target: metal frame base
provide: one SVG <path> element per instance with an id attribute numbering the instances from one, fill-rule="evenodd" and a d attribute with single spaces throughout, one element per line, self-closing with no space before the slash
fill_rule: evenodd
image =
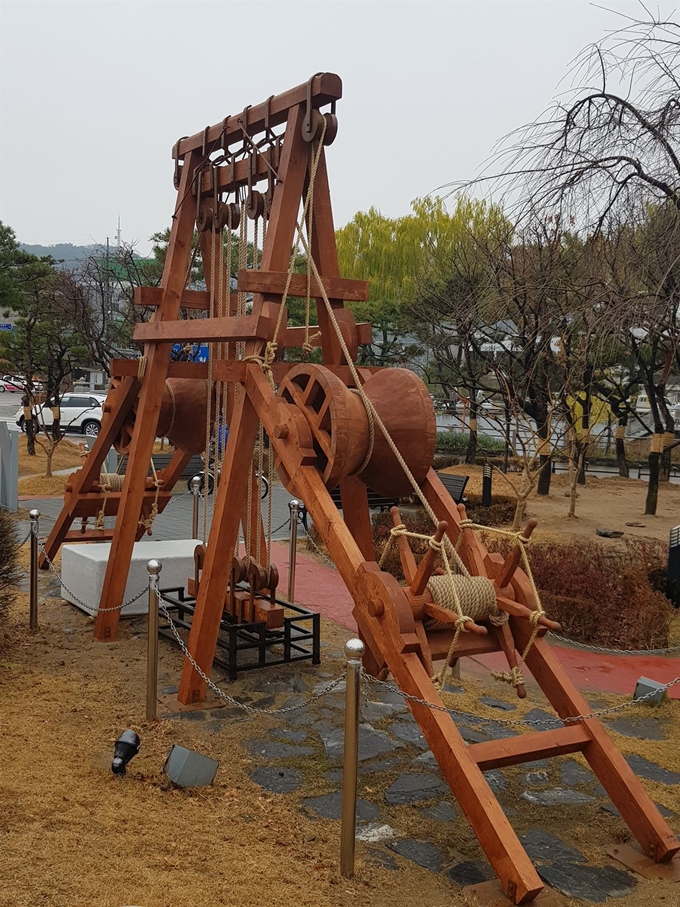
<path id="1" fill-rule="evenodd" d="M 310 660 L 315 665 L 320 664 L 320 615 L 278 597 L 274 600 L 293 615 L 284 614 L 284 627 L 268 631 L 264 622 L 242 622 L 225 612 L 221 620 L 214 663 L 228 671 L 229 680 L 236 680 L 239 671 L 270 667 L 297 661 Z M 183 586 L 160 590 L 175 625 L 190 631 L 197 600 L 186 595 Z M 177 643 L 167 622 L 159 626 L 159 634 Z M 245 653 L 257 653 L 256 659 L 243 660 Z M 241 585 L 237 588 L 247 591 L 247 586 Z"/>

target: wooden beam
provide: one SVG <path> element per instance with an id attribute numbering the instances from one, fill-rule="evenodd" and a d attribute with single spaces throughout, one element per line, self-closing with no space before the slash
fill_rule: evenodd
<path id="1" fill-rule="evenodd" d="M 584 750 L 584 756 L 640 844 L 644 853 L 657 862 L 669 860 L 680 850 L 680 843 L 663 818 L 635 774 L 598 719 L 594 718 L 581 723 L 591 740 Z M 527 654 L 526 664 L 560 718 L 590 713 L 590 707 L 570 679 L 544 640 L 537 639 Z M 531 632 L 529 621 L 510 617 L 511 628 L 519 650 L 527 645 Z"/>
<path id="2" fill-rule="evenodd" d="M 260 270 L 248 269 L 242 269 L 237 272 L 238 287 L 240 291 L 283 295 L 288 277 L 287 272 L 264 272 Z M 336 276 L 328 276 L 322 275 L 321 282 L 329 298 L 358 302 L 367 301 L 369 297 L 369 281 L 347 279 Z M 288 296 L 306 297 L 307 289 L 307 274 L 296 274 L 291 275 Z M 315 298 L 321 296 L 315 276 L 311 278 L 311 296 Z"/>
<path id="3" fill-rule="evenodd" d="M 213 364 L 213 379 L 217 381 L 244 383 L 246 376 L 246 363 L 242 361 L 228 360 L 219 360 Z M 206 379 L 208 375 L 207 363 L 187 362 L 170 362 L 168 368 L 168 377 Z M 118 377 L 129 376 L 137 376 L 140 361 L 131 359 L 116 359 L 111 361 L 111 373 Z M 289 371 L 297 366 L 298 362 L 273 362 L 272 367 L 275 382 L 280 383 Z M 343 380 L 348 387 L 354 387 L 354 382 L 348 366 L 324 366 Z M 381 369 L 378 366 L 361 367 L 360 372 L 365 379 Z"/>
<path id="4" fill-rule="evenodd" d="M 588 733 L 581 724 L 572 724 L 564 727 L 471 745 L 467 750 L 481 769 L 485 770 L 523 763 L 532 760 L 584 751 L 591 739 Z"/>
<path id="5" fill-rule="evenodd" d="M 138 533 L 148 470 L 156 434 L 162 398 L 170 360 L 170 342 L 145 345 L 146 366 L 138 400 L 138 412 L 144 415 L 135 421 L 119 510 L 104 580 L 99 610 L 95 624 L 95 639 L 115 639 L 120 613 L 116 608 L 122 604 L 134 546 Z M 198 162 L 196 154 L 192 152 L 186 160 L 178 191 L 179 204 L 173 221 L 162 278 L 163 296 L 162 304 L 154 314 L 154 321 L 175 321 L 178 317 L 191 251 L 192 240 L 195 224 L 195 206 L 180 203 L 189 196 L 193 171 Z"/>
<path id="6" fill-rule="evenodd" d="M 153 307 L 157 307 L 161 304 L 163 292 L 162 287 L 136 287 L 134 291 L 134 304 L 140 306 Z M 191 309 L 208 311 L 210 303 L 209 294 L 205 291 L 200 291 L 184 290 L 181 297 L 180 307 L 184 309 Z M 237 294 L 230 294 L 234 296 Z"/>
<path id="7" fill-rule="evenodd" d="M 262 132 L 265 128 L 265 119 L 268 113 L 270 129 L 286 122 L 290 109 L 307 102 L 308 83 L 304 83 L 298 86 L 246 110 L 246 125 L 249 136 Z M 240 115 L 225 118 L 225 120 L 193 135 L 179 140 L 177 147 L 180 158 L 192 150 L 202 150 L 206 141 L 208 153 L 229 144 L 242 141 L 243 131 Z M 317 109 L 342 98 L 342 82 L 339 76 L 333 73 L 320 73 L 313 77 L 311 87 L 312 106 Z"/>
<path id="8" fill-rule="evenodd" d="M 134 329 L 133 340 L 154 343 L 192 342 L 205 341 L 215 342 L 224 341 L 245 341 L 254 339 L 267 340 L 273 331 L 273 325 L 269 319 L 264 316 L 228 316 L 230 317 L 163 321 L 138 324 Z"/>

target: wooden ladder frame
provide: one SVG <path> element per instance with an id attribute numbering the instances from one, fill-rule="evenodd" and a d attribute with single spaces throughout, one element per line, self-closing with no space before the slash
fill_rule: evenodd
<path id="1" fill-rule="evenodd" d="M 656 862 L 671 860 L 680 845 L 599 720 L 568 721 L 591 711 L 539 633 L 525 663 L 565 725 L 560 728 L 467 746 L 431 681 L 431 663 L 445 656 L 452 634 L 427 632 L 399 583 L 376 565 L 365 485 L 357 477 L 341 480 L 342 516 L 320 478 L 308 423 L 300 409 L 278 397 L 258 363 L 229 358 L 213 363 L 213 379 L 229 382 L 229 435 L 188 646 L 192 658 L 206 676 L 210 676 L 229 579 L 231 556 L 239 534 L 259 421 L 264 425 L 274 450 L 291 479 L 287 489 L 302 500 L 354 600 L 354 616 L 367 648 L 365 667 L 373 675 L 386 668 L 409 698 L 409 706 L 509 899 L 517 904 L 535 899 L 544 886 L 484 776 L 483 770 L 581 751 L 648 856 Z M 139 302 L 158 306 L 151 322 L 137 327 L 134 338 L 144 341 L 145 371 L 139 379 L 136 364 L 117 361 L 100 434 L 81 471 L 75 475 L 46 547 L 52 558 L 62 542 L 85 535 L 69 528 L 75 518 L 100 512 L 102 495 L 97 483 L 103 459 L 133 406 L 144 415 L 134 425 L 123 492 L 107 496 L 107 512 L 117 515 L 100 608 L 113 608 L 122 602 L 134 542 L 141 534 L 139 520 L 150 509 L 153 493 L 146 480 L 166 378 L 171 376 L 207 378 L 207 365 L 169 362 L 172 342 L 191 340 L 245 342 L 245 356 L 261 356 L 274 331 L 302 199 L 308 186 L 311 145 L 302 138 L 306 115 L 342 97 L 340 78 L 327 72 L 294 89 L 179 142 L 175 149 L 178 197 L 160 289 L 140 291 Z M 212 175 L 204 166 L 211 151 L 286 123 L 260 271 L 238 272 L 239 289 L 254 293 L 251 316 L 179 321 L 180 307 L 208 308 L 208 293 L 190 293 L 184 289 L 198 200 L 207 204 L 213 195 Z M 322 149 L 315 183 L 312 252 L 334 311 L 340 313 L 353 356 L 360 341 L 370 340 L 370 330 L 355 324 L 343 301 L 367 299 L 367 283 L 340 279 L 325 157 Z M 461 656 L 525 647 L 532 630 L 525 611 L 536 607 L 526 574 L 517 568 L 499 606 L 511 615 L 506 630 L 494 629 L 485 637 L 462 634 L 459 645 Z M 487 552 L 475 531 L 461 525 L 461 514 L 432 469 L 420 487 L 439 520 L 446 521 L 452 542 L 459 540 L 459 554 L 472 574 L 498 577 L 503 560 Z M 323 364 L 352 387 L 352 378 L 315 285 Z M 231 191 L 251 180 L 266 180 L 269 172 L 261 154 L 254 167 L 246 161 L 214 169 L 221 189 Z M 178 696 L 181 703 L 202 702 L 207 685 L 189 659 L 185 659 Z M 159 510 L 165 506 L 189 456 L 178 453 L 163 474 Z M 119 612 L 100 610 L 95 625 L 96 639 L 114 639 Z M 283 325 L 278 347 L 301 346 L 301 330 Z M 210 275 L 210 234 L 201 234 L 205 277 Z M 274 362 L 274 380 L 280 381 L 293 364 Z M 290 295 L 303 288 L 295 277 Z M 362 382 L 374 370 L 359 369 Z"/>

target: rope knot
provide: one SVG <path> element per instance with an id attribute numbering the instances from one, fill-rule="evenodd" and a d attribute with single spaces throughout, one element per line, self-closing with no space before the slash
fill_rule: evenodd
<path id="1" fill-rule="evenodd" d="M 459 526 L 461 529 L 474 527 L 476 525 L 474 520 L 467 518 L 460 521 Z"/>
<path id="2" fill-rule="evenodd" d="M 433 537 L 428 538 L 428 546 L 433 550 L 438 552 L 442 550 L 443 546 L 443 542 L 437 540 Z"/>
<path id="3" fill-rule="evenodd" d="M 467 632 L 465 625 L 468 622 L 473 622 L 471 617 L 462 614 L 456 619 L 455 624 L 456 628 L 459 628 Z"/>
<path id="4" fill-rule="evenodd" d="M 541 618 L 545 616 L 546 612 L 539 607 L 535 610 L 530 613 L 529 618 L 530 623 L 533 628 L 537 628 L 539 624 Z"/>
<path id="5" fill-rule="evenodd" d="M 407 534 L 407 527 L 402 523 L 393 527 L 390 531 L 390 535 L 394 537 L 401 535 Z"/>

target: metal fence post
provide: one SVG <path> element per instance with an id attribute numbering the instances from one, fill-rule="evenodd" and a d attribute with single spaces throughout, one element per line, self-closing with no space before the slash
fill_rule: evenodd
<path id="1" fill-rule="evenodd" d="M 191 479 L 191 490 L 193 497 L 192 526 L 192 539 L 198 539 L 199 511 L 199 504 L 201 477 L 197 475 Z"/>
<path id="2" fill-rule="evenodd" d="M 288 590 L 287 595 L 288 601 L 294 602 L 296 563 L 297 539 L 297 528 L 300 503 L 297 499 L 289 501 L 290 519 L 289 558 Z"/>
<path id="3" fill-rule="evenodd" d="M 147 652 L 147 680 L 146 717 L 147 721 L 155 720 L 157 716 L 156 706 L 157 702 L 158 660 L 158 639 L 159 607 L 158 597 L 155 584 L 162 568 L 160 560 L 152 559 L 146 564 L 149 576 L 148 597 L 148 629 Z"/>
<path id="4" fill-rule="evenodd" d="M 38 554 L 39 532 L 39 523 L 40 513 L 36 508 L 29 512 L 30 524 L 30 584 L 29 607 L 29 625 L 31 630 L 36 630 L 38 627 Z"/>
<path id="5" fill-rule="evenodd" d="M 344 744 L 342 799 L 340 872 L 343 877 L 351 878 L 354 872 L 358 762 L 358 749 L 361 673 L 362 657 L 365 651 L 364 643 L 359 639 L 353 638 L 344 645 L 347 659 Z"/>

